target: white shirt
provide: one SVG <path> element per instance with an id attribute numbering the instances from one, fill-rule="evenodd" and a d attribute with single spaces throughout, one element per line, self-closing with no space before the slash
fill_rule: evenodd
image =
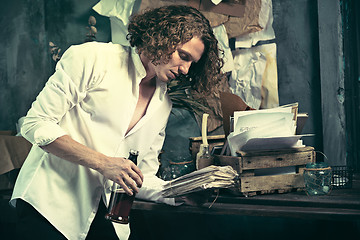
<path id="1" fill-rule="evenodd" d="M 107 205 L 109 200 L 111 181 L 104 179 L 103 175 L 92 169 L 64 160 L 42 150 L 39 146 L 47 145 L 59 137 L 68 134 L 75 140 L 97 151 L 109 156 L 127 157 L 130 149 L 139 150 L 138 165 L 144 175 L 144 183 L 136 197 L 174 205 L 174 199 L 164 199 L 159 192 L 164 182 L 155 176 L 158 169 L 158 155 L 162 147 L 165 135 L 165 129 L 171 109 L 171 101 L 166 93 L 167 85 L 158 80 L 155 92 L 149 105 L 145 116 L 125 135 L 137 103 L 139 91 L 139 83 L 146 73 L 139 57 L 134 49 L 111 43 L 99 43 L 93 42 L 70 47 L 64 54 L 56 66 L 56 70 L 34 102 L 25 119 L 21 131 L 22 135 L 33 144 L 32 148 L 20 172 L 15 185 L 11 202 L 15 206 L 15 199 L 20 198 L 28 202 L 39 212 L 68 239 L 84 239 L 95 216 L 102 195 Z M 118 224 L 113 224 L 120 239 L 127 239 L 130 232 L 128 225 Z"/>

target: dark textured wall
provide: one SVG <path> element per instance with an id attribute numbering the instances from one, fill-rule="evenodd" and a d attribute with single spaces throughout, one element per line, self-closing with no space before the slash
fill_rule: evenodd
<path id="1" fill-rule="evenodd" d="M 303 130 L 303 133 L 314 133 L 316 137 L 309 137 L 303 138 L 305 145 L 313 146 L 318 150 L 322 150 L 322 136 L 320 92 L 319 61 L 317 11 L 317 2 L 309 0 L 273 0 L 273 8 L 274 20 L 273 27 L 276 35 L 277 53 L 278 75 L 279 100 L 281 105 L 295 102 L 299 102 L 299 112 L 308 112 L 309 118 Z"/>
<path id="2" fill-rule="evenodd" d="M 54 71 L 55 63 L 51 58 L 47 42 L 51 41 L 58 45 L 63 51 L 68 48 L 71 44 L 78 44 L 84 42 L 87 31 L 88 19 L 90 15 L 96 16 L 98 32 L 96 36 L 98 41 L 110 41 L 110 24 L 108 18 L 99 15 L 90 8 L 99 1 L 95 0 L 83 0 L 79 1 L 69 0 L 15 0 L 13 1 L 5 1 L 0 9 L 0 82 L 0 130 L 9 130 L 16 131 L 16 123 L 20 117 L 24 116 L 37 95 L 44 85 L 48 78 Z"/>
<path id="3" fill-rule="evenodd" d="M 0 44 L 0 107 L 1 111 L 0 116 L 0 130 L 14 130 L 17 119 L 21 116 L 25 114 L 36 93 L 42 88 L 44 82 L 42 79 L 49 75 L 50 69 L 46 46 L 46 36 L 44 26 L 44 10 L 43 1 L 36 0 L 32 1 L 6 1 L 5 5 L 1 9 L 0 35 L 1 37 Z"/>

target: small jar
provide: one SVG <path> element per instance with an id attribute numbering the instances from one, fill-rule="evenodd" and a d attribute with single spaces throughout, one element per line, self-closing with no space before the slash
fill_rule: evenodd
<path id="1" fill-rule="evenodd" d="M 331 182 L 332 176 L 332 172 L 331 167 L 327 164 L 323 162 L 319 162 L 321 163 L 309 163 L 307 164 L 305 169 L 304 170 L 304 176 L 305 188 L 306 194 L 310 196 L 319 195 L 325 195 L 329 194 L 332 188 Z"/>

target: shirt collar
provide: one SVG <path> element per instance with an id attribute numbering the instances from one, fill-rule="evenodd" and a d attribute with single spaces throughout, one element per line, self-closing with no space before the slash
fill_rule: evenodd
<path id="1" fill-rule="evenodd" d="M 136 49 L 131 47 L 131 54 L 134 65 L 136 72 L 136 77 L 142 79 L 144 76 L 145 78 L 146 72 L 145 67 L 143 65 L 139 55 L 136 51 Z"/>
<path id="2" fill-rule="evenodd" d="M 138 53 L 137 53 L 135 48 L 131 48 L 131 52 L 134 65 L 136 72 L 136 83 L 140 85 L 140 81 L 146 76 L 146 72 L 145 68 L 142 63 L 142 62 Z M 159 99 L 162 100 L 167 91 L 167 83 L 164 82 L 156 78 L 156 87 L 159 88 Z"/>
<path id="3" fill-rule="evenodd" d="M 167 91 L 167 83 L 162 81 L 157 78 L 156 79 L 156 84 L 160 91 L 159 92 L 159 96 L 160 100 L 163 100 L 163 98 Z"/>

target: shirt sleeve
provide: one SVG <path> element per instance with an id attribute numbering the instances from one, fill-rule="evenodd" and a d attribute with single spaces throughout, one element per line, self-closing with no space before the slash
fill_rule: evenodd
<path id="1" fill-rule="evenodd" d="M 161 192 L 166 181 L 163 180 L 157 177 L 156 174 L 159 168 L 159 163 L 158 158 L 160 151 L 162 148 L 165 137 L 165 131 L 166 125 L 162 130 L 155 139 L 154 143 L 153 143 L 150 151 L 144 158 L 139 165 L 139 167 L 144 175 L 144 179 L 143 184 L 139 192 L 136 196 L 140 199 L 149 200 L 151 201 L 165 203 L 169 205 L 175 205 L 175 201 L 174 198 L 166 198 L 162 197 Z"/>
<path id="2" fill-rule="evenodd" d="M 30 142 L 39 146 L 43 146 L 49 144 L 59 137 L 67 134 L 58 124 L 59 122 L 66 113 L 86 96 L 86 92 L 93 82 L 91 78 L 92 69 L 94 64 L 91 64 L 91 58 L 83 46 L 71 46 L 64 54 L 56 66 L 55 72 L 49 79 L 46 84 L 33 103 L 24 120 L 24 122 L 21 128 L 21 134 Z"/>

